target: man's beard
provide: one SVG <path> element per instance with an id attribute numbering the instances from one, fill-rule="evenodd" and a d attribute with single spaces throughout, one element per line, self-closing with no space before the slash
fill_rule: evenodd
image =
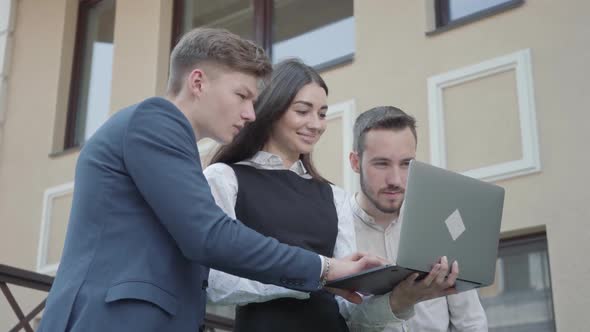
<path id="1" fill-rule="evenodd" d="M 376 197 L 370 192 L 369 188 L 367 188 L 365 180 L 364 173 L 361 166 L 360 171 L 360 179 L 361 189 L 366 198 L 371 202 L 376 209 L 383 213 L 388 214 L 398 214 L 400 209 L 397 207 L 387 207 L 380 204 Z M 399 190 L 399 188 L 391 188 L 395 190 Z"/>

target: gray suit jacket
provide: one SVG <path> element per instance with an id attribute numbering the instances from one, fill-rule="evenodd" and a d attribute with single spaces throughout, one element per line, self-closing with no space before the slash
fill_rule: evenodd
<path id="1" fill-rule="evenodd" d="M 318 255 L 301 249 L 287 246 L 257 233 L 225 215 L 215 203 L 203 174 L 194 133 L 187 119 L 173 104 L 163 98 L 151 98 L 115 113 L 84 146 L 77 162 L 73 203 L 62 257 L 55 281 L 48 298 L 40 329 L 47 332 L 74 331 L 196 331 L 203 320 L 206 300 L 205 290 L 210 267 L 251 279 L 304 291 L 317 290 L 321 264 Z"/>

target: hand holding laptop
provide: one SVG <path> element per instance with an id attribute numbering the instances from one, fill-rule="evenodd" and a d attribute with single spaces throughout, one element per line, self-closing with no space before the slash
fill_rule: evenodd
<path id="1" fill-rule="evenodd" d="M 444 255 L 439 261 L 424 278 L 418 281 L 419 273 L 413 273 L 408 277 L 397 285 L 393 289 L 389 296 L 389 300 L 390 306 L 394 314 L 398 314 L 406 311 L 419 302 L 435 298 L 454 294 L 458 291 L 453 287 L 458 276 L 459 270 L 458 263 L 455 261 L 449 266 L 447 258 Z"/>

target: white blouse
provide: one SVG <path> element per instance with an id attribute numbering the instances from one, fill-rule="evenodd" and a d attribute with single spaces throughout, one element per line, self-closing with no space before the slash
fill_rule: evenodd
<path id="1" fill-rule="evenodd" d="M 256 302 L 264 302 L 275 299 L 287 297 L 301 299 L 310 298 L 308 293 L 292 290 L 278 286 L 265 284 L 211 269 L 209 277 L 209 287 L 207 291 L 208 301 L 215 304 L 224 305 L 236 304 L 241 305 Z M 364 326 L 363 331 L 380 331 L 384 327 L 393 323 L 401 324 L 402 320 L 396 317 L 390 310 L 388 294 L 380 296 L 366 296 L 362 304 L 356 305 L 336 296 L 341 313 L 347 321 L 354 321 L 356 326 Z M 204 172 L 216 202 L 230 217 L 236 218 L 235 207 L 238 190 L 238 182 L 234 171 L 229 165 L 217 163 L 207 167 Z M 346 207 L 350 196 L 341 188 L 331 185 L 338 218 L 338 231 L 334 251 L 334 257 L 339 258 L 349 255 L 356 251 L 356 240 L 352 214 Z M 285 169 L 282 160 L 279 156 L 264 151 L 260 151 L 250 159 L 238 163 L 262 169 Z M 311 178 L 301 161 L 298 161 L 291 166 L 290 170 L 305 178 Z"/>

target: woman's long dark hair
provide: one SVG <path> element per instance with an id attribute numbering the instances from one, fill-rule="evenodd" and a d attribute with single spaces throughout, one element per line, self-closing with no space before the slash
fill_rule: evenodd
<path id="1" fill-rule="evenodd" d="M 272 127 L 285 113 L 299 91 L 307 84 L 316 83 L 328 93 L 328 88 L 321 76 L 312 68 L 306 65 L 297 59 L 288 59 L 277 64 L 274 69 L 268 86 L 263 90 L 254 106 L 256 115 L 256 120 L 248 125 L 236 136 L 232 142 L 219 148 L 212 157 L 211 163 L 219 162 L 228 164 L 232 164 L 250 158 L 263 148 L 270 137 Z M 308 172 L 314 179 L 324 182 L 331 183 L 321 176 L 314 166 L 310 154 L 300 154 L 300 159 Z"/>

